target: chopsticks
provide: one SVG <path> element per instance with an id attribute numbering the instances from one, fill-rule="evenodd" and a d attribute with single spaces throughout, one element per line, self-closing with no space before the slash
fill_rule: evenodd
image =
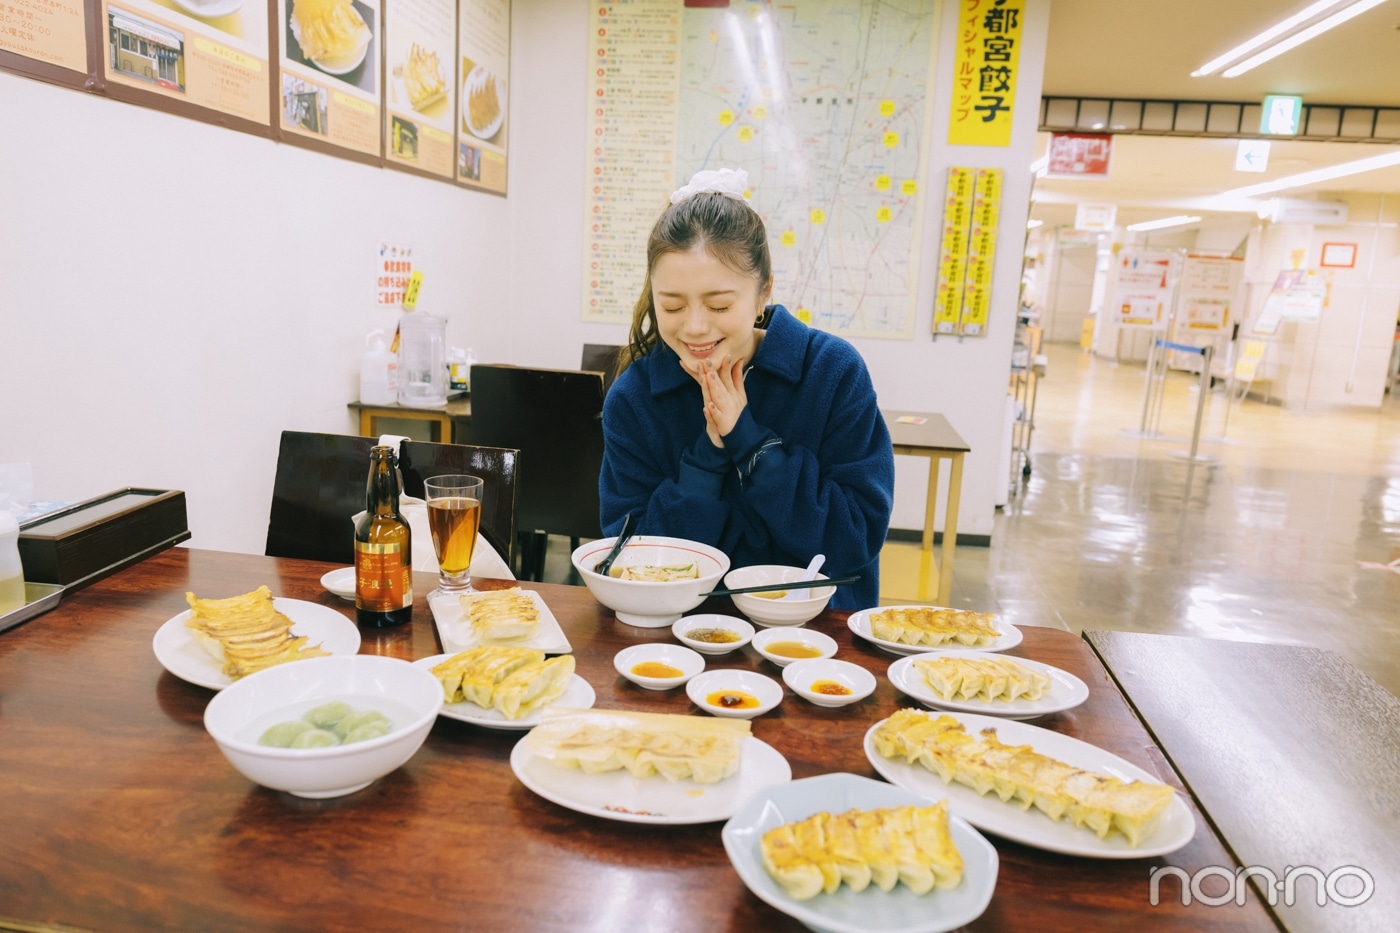
<path id="1" fill-rule="evenodd" d="M 860 580 L 860 575 L 852 575 L 843 577 L 802 582 L 796 581 L 789 583 L 770 584 L 732 589 L 717 589 L 705 594 L 707 598 L 712 597 L 751 593 L 846 585 Z"/>

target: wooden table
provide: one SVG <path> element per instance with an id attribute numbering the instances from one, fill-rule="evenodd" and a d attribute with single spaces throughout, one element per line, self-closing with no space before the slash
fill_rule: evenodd
<path id="1" fill-rule="evenodd" d="M 58 608 L 0 636 L 0 787 L 0 913 L 21 929 L 327 931 L 472 929 L 498 931 L 799 931 L 801 926 L 748 893 L 726 858 L 718 824 L 660 828 L 582 816 L 539 798 L 514 779 L 507 758 L 518 736 L 441 718 L 411 762 L 359 793 L 326 801 L 305 800 L 255 786 L 228 765 L 201 724 L 211 693 L 164 672 L 150 649 L 155 629 L 184 608 L 186 588 L 208 596 L 231 595 L 266 582 L 276 593 L 351 612 L 351 608 L 319 587 L 323 563 L 174 548 L 70 595 Z M 1002 863 L 989 910 L 970 928 L 984 932 L 1271 930 L 1274 926 L 1258 903 L 1228 909 L 1148 903 L 1148 868 L 1234 864 L 1199 813 L 1196 836 L 1187 847 L 1166 858 L 1103 862 L 1062 856 L 994 839 Z M 860 741 L 868 726 L 900 705 L 894 689 L 881 675 L 875 695 L 847 709 L 819 709 L 793 695 L 753 724 L 755 734 L 787 756 L 796 779 L 841 770 L 873 778 Z M 1028 628 L 1018 654 L 1042 659 L 1084 678 L 1093 691 L 1087 704 L 1039 723 L 1093 742 L 1176 784 L 1175 777 L 1084 641 L 1059 630 Z M 583 588 L 535 584 L 570 637 L 580 672 L 597 690 L 598 707 L 694 713 L 683 691 L 648 693 L 617 677 L 612 655 L 626 644 L 670 640 L 669 630 L 641 630 L 621 624 Z M 420 573 L 413 621 L 397 630 L 365 631 L 362 652 L 417 659 L 440 651 L 423 598 L 433 579 Z M 893 657 L 853 638 L 838 611 L 812 623 L 838 640 L 841 656 L 883 675 Z M 750 648 L 710 660 L 710 666 L 777 672 Z"/>
<path id="2" fill-rule="evenodd" d="M 1276 918 L 1289 931 L 1400 930 L 1400 896 L 1393 885 L 1400 873 L 1400 701 L 1339 655 L 1311 648 L 1108 631 L 1084 633 L 1242 865 L 1262 869 L 1250 878 L 1256 896 L 1273 896 Z M 1350 865 L 1374 879 L 1374 894 L 1356 906 L 1343 906 L 1364 891 L 1361 873 L 1343 870 L 1333 881 L 1343 900 L 1327 897 L 1325 877 Z M 1293 898 L 1287 898 L 1289 869 L 1300 866 L 1318 870 L 1324 879 L 1324 906 L 1317 905 L 1317 876 L 1293 875 Z M 1203 889 L 1218 893 L 1226 882 L 1217 879 Z"/>
<path id="3" fill-rule="evenodd" d="M 931 572 L 936 581 L 937 603 L 943 606 L 950 605 L 961 484 L 964 455 L 971 450 L 942 414 L 924 412 L 881 410 L 890 431 L 894 454 L 926 457 L 930 461 L 924 524 L 921 546 L 924 553 L 920 576 L 920 595 L 925 598 L 928 591 L 927 582 Z M 951 463 L 942 542 L 941 560 L 935 569 L 932 564 L 932 555 L 940 464 L 944 459 Z M 901 423 L 900 418 L 912 419 Z"/>
<path id="4" fill-rule="evenodd" d="M 445 406 L 430 408 L 415 408 L 392 403 L 381 405 L 373 405 L 357 401 L 349 403 L 347 407 L 359 414 L 359 434 L 363 436 L 376 437 L 381 434 L 378 424 L 380 419 L 392 418 L 427 422 L 435 429 L 430 440 L 441 443 L 454 443 L 457 432 L 453 429 L 455 422 L 469 422 L 471 415 L 471 403 L 469 395 L 462 395 L 448 400 Z"/>

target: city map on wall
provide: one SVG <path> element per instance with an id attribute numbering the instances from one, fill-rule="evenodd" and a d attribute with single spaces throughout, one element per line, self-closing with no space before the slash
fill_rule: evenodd
<path id="1" fill-rule="evenodd" d="M 591 17 L 590 136 L 583 318 L 592 321 L 627 321 L 644 279 L 644 240 L 669 193 L 701 168 L 743 168 L 749 173 L 751 202 L 765 220 L 774 266 L 773 299 L 816 327 L 847 336 L 912 338 L 925 193 L 920 184 L 931 105 L 930 82 L 936 37 L 933 0 L 912 0 L 901 8 L 885 4 L 852 4 L 843 0 L 801 0 L 783 5 L 717 0 L 656 0 L 652 3 L 598 4 Z"/>

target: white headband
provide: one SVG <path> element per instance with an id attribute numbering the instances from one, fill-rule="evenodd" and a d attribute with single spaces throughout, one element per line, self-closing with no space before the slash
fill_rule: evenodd
<path id="1" fill-rule="evenodd" d="M 687 184 L 678 189 L 669 196 L 671 205 L 678 204 L 699 194 L 714 193 L 748 203 L 745 194 L 748 185 L 748 172 L 743 169 L 736 170 L 726 168 L 715 170 L 703 170 L 695 174 Z"/>

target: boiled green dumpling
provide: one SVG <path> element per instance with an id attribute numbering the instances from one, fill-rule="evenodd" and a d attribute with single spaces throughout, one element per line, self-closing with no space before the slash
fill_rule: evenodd
<path id="1" fill-rule="evenodd" d="M 387 735 L 391 730 L 391 726 L 388 720 L 381 717 L 378 719 L 367 722 L 350 731 L 343 740 L 342 744 L 351 744 L 365 741 Z"/>
<path id="2" fill-rule="evenodd" d="M 336 701 L 315 708 L 304 714 L 302 718 L 313 726 L 319 729 L 330 729 L 347 716 L 352 715 L 355 711 L 348 703 Z"/>
<path id="3" fill-rule="evenodd" d="M 372 710 L 354 712 L 344 717 L 336 723 L 333 730 L 342 742 L 350 742 L 349 735 L 367 726 L 376 725 L 383 729 L 375 735 L 387 734 L 391 726 L 390 721 L 382 713 Z"/>
<path id="4" fill-rule="evenodd" d="M 313 748 L 339 745 L 340 741 L 333 732 L 327 731 L 322 729 L 310 728 L 296 736 L 290 747 L 295 748 Z"/>
<path id="5" fill-rule="evenodd" d="M 283 748 L 292 747 L 294 740 L 302 733 L 313 728 L 310 724 L 302 720 L 296 720 L 276 724 L 265 731 L 258 740 L 261 745 Z"/>

